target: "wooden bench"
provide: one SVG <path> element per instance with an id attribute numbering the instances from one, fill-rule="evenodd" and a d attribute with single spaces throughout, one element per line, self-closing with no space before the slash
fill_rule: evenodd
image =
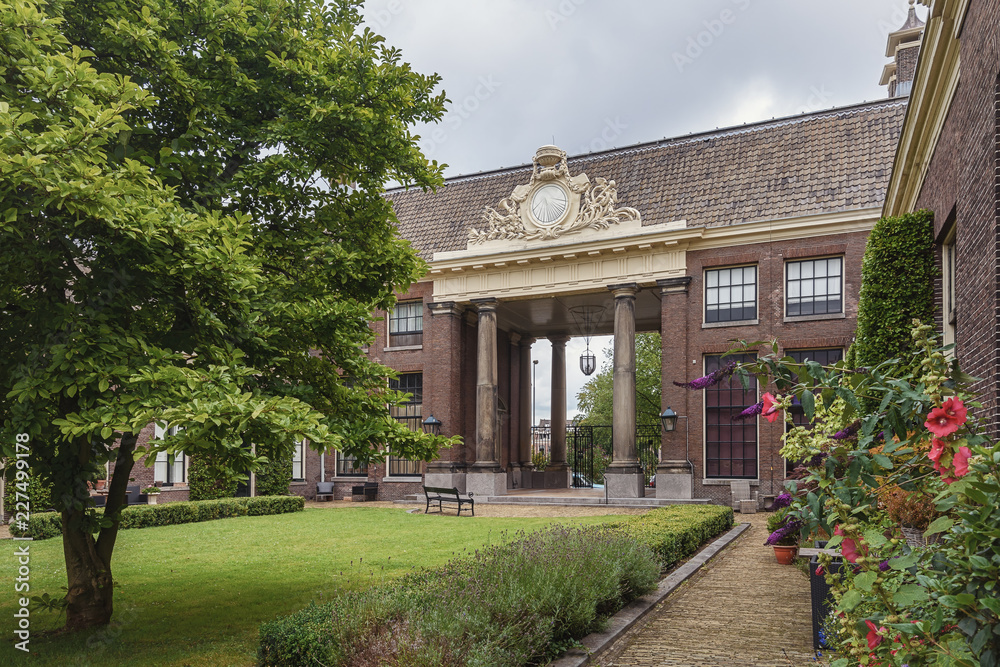
<path id="1" fill-rule="evenodd" d="M 352 487 L 352 498 L 355 496 L 363 496 L 365 501 L 373 501 L 377 500 L 378 486 L 378 482 L 367 482 L 362 485 L 357 485 Z"/>
<path id="2" fill-rule="evenodd" d="M 426 497 L 426 503 L 425 514 L 429 512 L 429 507 L 432 502 L 437 502 L 438 511 L 443 513 L 442 503 L 446 502 L 457 504 L 459 516 L 461 514 L 463 504 L 468 504 L 471 510 L 472 516 L 474 516 L 474 506 L 473 493 L 469 493 L 467 498 L 462 498 L 456 488 L 444 488 L 423 486 L 424 493 Z"/>

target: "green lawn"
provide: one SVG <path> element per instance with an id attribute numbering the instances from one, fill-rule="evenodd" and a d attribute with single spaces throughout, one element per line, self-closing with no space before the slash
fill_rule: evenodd
<path id="1" fill-rule="evenodd" d="M 532 530 L 559 520 L 539 518 L 500 519 L 411 514 L 395 509 L 349 507 L 333 509 L 308 509 L 294 514 L 235 518 L 185 525 L 126 530 L 119 534 L 113 566 L 117 584 L 115 621 L 111 628 L 81 636 L 44 638 L 35 634 L 61 625 L 62 617 L 32 612 L 31 657 L 13 649 L 11 640 L 16 595 L 12 583 L 17 567 L 10 540 L 0 556 L 0 578 L 6 590 L 0 599 L 4 643 L 0 648 L 0 664 L 103 667 L 147 665 L 246 666 L 254 664 L 258 624 L 351 588 L 371 586 L 420 566 L 438 565 L 463 552 L 505 539 L 505 535 L 519 529 Z M 31 595 L 59 594 L 66 582 L 60 538 L 31 543 Z M 574 523 L 593 523 L 616 519 L 610 516 L 572 518 Z"/>

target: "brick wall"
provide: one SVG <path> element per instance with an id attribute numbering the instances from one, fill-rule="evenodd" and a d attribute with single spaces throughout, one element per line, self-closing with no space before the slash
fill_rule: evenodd
<path id="1" fill-rule="evenodd" d="M 691 280 L 687 296 L 669 295 L 663 299 L 663 362 L 664 408 L 670 402 L 678 413 L 687 415 L 690 441 L 690 457 L 695 467 L 694 496 L 725 504 L 731 502 L 728 481 L 704 480 L 704 421 L 703 392 L 678 389 L 672 385 L 672 381 L 689 381 L 704 374 L 704 355 L 726 352 L 736 338 L 750 341 L 779 339 L 781 350 L 819 348 L 847 348 L 852 340 L 856 321 L 862 258 L 868 233 L 851 233 L 818 238 L 687 252 L 687 270 Z M 784 315 L 784 261 L 790 259 L 801 259 L 828 255 L 844 255 L 844 317 L 837 319 L 816 319 L 786 322 Z M 756 325 L 703 328 L 704 269 L 754 262 L 758 268 L 758 321 Z M 758 480 L 750 483 L 761 495 L 780 493 L 784 477 L 784 462 L 779 453 L 784 425 L 780 419 L 772 423 L 758 419 Z M 675 431 L 664 439 L 669 459 L 683 459 L 685 433 L 682 420 Z"/>
<path id="2" fill-rule="evenodd" d="M 1000 3 L 995 0 L 971 0 L 960 38 L 960 82 L 930 165 L 918 202 L 918 208 L 927 208 L 935 213 L 935 231 L 940 232 L 954 207 L 956 224 L 956 274 L 961 277 L 956 286 L 956 353 L 963 367 L 969 374 L 983 379 L 973 387 L 982 394 L 983 414 L 997 434 L 1000 415 L 1000 352 L 997 293 L 1000 249 L 997 221 L 998 110 L 997 81 L 1000 57 L 996 27 L 1000 21 Z"/>

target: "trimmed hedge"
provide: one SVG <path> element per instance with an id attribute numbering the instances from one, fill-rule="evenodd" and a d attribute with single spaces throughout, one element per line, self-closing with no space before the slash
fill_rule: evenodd
<path id="1" fill-rule="evenodd" d="M 881 218 L 875 225 L 868 239 L 863 259 L 856 334 L 856 340 L 848 352 L 847 363 L 853 367 L 872 367 L 888 359 L 898 358 L 906 364 L 915 349 L 911 332 L 913 319 L 926 323 L 934 323 L 934 280 L 940 274 L 934 259 L 933 212 L 923 210 L 896 217 Z"/>
<path id="2" fill-rule="evenodd" d="M 694 553 L 709 540 L 734 526 L 734 513 L 732 507 L 717 505 L 673 505 L 651 510 L 645 514 L 628 517 L 616 524 L 624 529 L 628 535 L 646 544 L 657 556 L 663 569 L 670 568 L 684 558 Z"/>
<path id="3" fill-rule="evenodd" d="M 287 494 L 292 478 L 292 457 L 288 457 L 267 462 L 256 474 L 256 489 L 262 496 Z"/>
<path id="4" fill-rule="evenodd" d="M 730 506 L 668 506 L 611 523 L 583 528 L 554 526 L 501 545 L 478 550 L 474 556 L 454 559 L 443 567 L 416 572 L 379 587 L 344 594 L 325 604 L 315 605 L 261 625 L 258 653 L 259 667 L 378 665 L 394 666 L 433 665 L 492 667 L 545 664 L 585 635 L 603 626 L 603 620 L 632 600 L 655 587 L 658 574 L 732 526 L 735 518 Z"/>
<path id="5" fill-rule="evenodd" d="M 188 471 L 189 495 L 191 501 L 201 501 L 235 497 L 238 481 L 224 471 L 210 467 L 201 457 L 193 457 L 190 463 Z"/>
<path id="6" fill-rule="evenodd" d="M 153 505 L 133 505 L 125 508 L 122 512 L 121 528 L 125 529 L 184 524 L 240 516 L 259 516 L 294 512 L 304 509 L 304 498 L 297 496 L 260 496 L 251 498 L 229 498 L 214 500 L 178 502 Z M 30 536 L 37 540 L 61 536 L 61 518 L 57 512 L 32 514 L 26 531 L 20 531 L 13 523 L 10 527 L 12 535 L 19 537 Z"/>

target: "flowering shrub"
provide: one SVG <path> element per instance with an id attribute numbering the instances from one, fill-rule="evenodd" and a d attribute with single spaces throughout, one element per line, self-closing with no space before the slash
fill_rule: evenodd
<path id="1" fill-rule="evenodd" d="M 802 537 L 829 539 L 828 548 L 839 548 L 846 565 L 831 573 L 829 556 L 820 558 L 833 594 L 836 632 L 828 633 L 841 654 L 832 667 L 860 665 L 940 665 L 997 667 L 1000 655 L 1000 447 L 988 441 L 976 419 L 974 398 L 967 388 L 970 379 L 934 345 L 930 327 L 914 321 L 913 338 L 918 352 L 912 360 L 888 360 L 869 369 L 850 369 L 845 361 L 826 367 L 814 362 L 799 363 L 779 356 L 775 342 L 770 353 L 735 369 L 734 374 L 748 385 L 753 379 L 776 388 L 770 402 L 791 422 L 788 410 L 796 400 L 812 424 L 789 429 L 782 452 L 786 458 L 806 461 L 804 479 L 786 482 L 795 497 L 789 514 L 800 520 Z M 898 492 L 905 498 L 926 498 L 937 517 L 928 526 L 925 535 L 940 535 L 938 542 L 912 550 L 906 543 L 887 500 Z M 759 348 L 763 343 L 743 343 L 737 351 Z"/>
<path id="2" fill-rule="evenodd" d="M 604 619 L 632 600 L 654 588 L 661 571 L 734 524 L 730 506 L 669 506 L 600 526 L 584 528 L 556 526 L 530 534 L 519 533 L 509 542 L 477 551 L 471 556 L 459 557 L 440 568 L 420 572 L 370 590 L 346 594 L 325 605 L 313 606 L 261 626 L 257 664 L 268 667 L 311 665 L 371 667 L 424 665 L 464 667 L 509 666 L 543 664 L 604 623 Z"/>

